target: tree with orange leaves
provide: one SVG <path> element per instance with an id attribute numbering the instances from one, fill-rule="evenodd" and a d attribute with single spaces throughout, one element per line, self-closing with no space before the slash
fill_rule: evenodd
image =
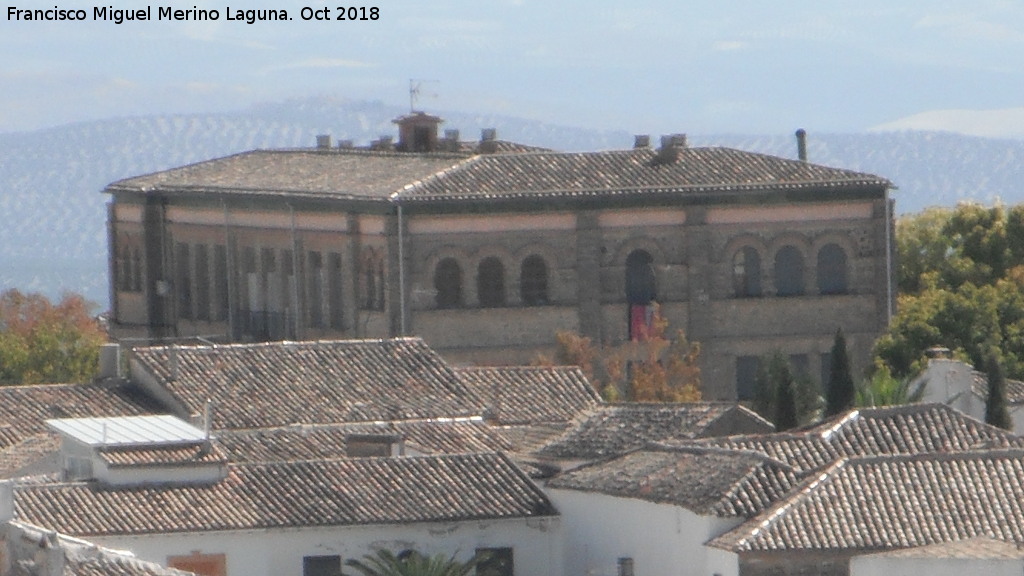
<path id="1" fill-rule="evenodd" d="M 668 337 L 668 321 L 661 316 L 659 307 L 655 306 L 652 322 L 643 338 L 608 347 L 594 345 L 591 339 L 572 332 L 557 332 L 556 337 L 557 345 L 555 363 L 578 366 L 607 401 L 624 400 L 642 402 L 696 402 L 701 400 L 701 391 L 699 362 L 700 344 L 688 341 L 682 330 L 677 331 L 672 339 Z M 550 359 L 540 358 L 538 364 L 552 364 Z"/>
<path id="2" fill-rule="evenodd" d="M 104 331 L 91 313 L 92 305 L 80 295 L 67 293 L 55 304 L 42 294 L 34 293 L 27 294 L 14 289 L 0 293 L 0 384 L 71 383 L 90 380 L 97 373 L 100 346 L 107 340 Z"/>

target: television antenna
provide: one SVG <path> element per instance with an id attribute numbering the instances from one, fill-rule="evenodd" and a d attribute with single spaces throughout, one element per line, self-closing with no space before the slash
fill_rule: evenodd
<path id="1" fill-rule="evenodd" d="M 409 79 L 409 90 L 410 112 L 416 112 L 416 106 L 421 96 L 421 95 L 435 97 L 435 98 L 439 95 L 434 92 L 423 93 L 424 86 L 422 85 L 429 83 L 439 83 L 439 80 L 417 79 Z"/>

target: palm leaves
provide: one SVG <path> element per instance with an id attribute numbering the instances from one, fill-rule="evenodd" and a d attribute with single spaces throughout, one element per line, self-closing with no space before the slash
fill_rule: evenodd
<path id="1" fill-rule="evenodd" d="M 364 576 L 466 576 L 472 572 L 478 564 L 487 560 L 488 554 L 484 552 L 479 552 L 465 562 L 456 560 L 455 555 L 448 557 L 443 554 L 429 556 L 413 550 L 408 550 L 396 554 L 384 548 L 372 554 L 368 554 L 362 559 L 349 559 L 345 565 L 352 567 Z"/>

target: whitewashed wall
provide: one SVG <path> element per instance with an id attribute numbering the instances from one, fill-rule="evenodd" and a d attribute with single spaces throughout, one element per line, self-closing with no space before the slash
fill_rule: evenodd
<path id="1" fill-rule="evenodd" d="M 193 553 L 226 555 L 227 576 L 302 576 L 303 556 L 322 555 L 340 555 L 343 562 L 352 558 L 361 558 L 379 548 L 387 548 L 397 552 L 409 548 L 429 554 L 443 553 L 447 555 L 458 553 L 459 558 L 466 559 L 479 547 L 513 547 L 514 574 L 524 576 L 563 576 L 563 534 L 559 517 L 530 519 L 353 527 L 284 529 L 111 537 L 89 538 L 98 544 L 116 549 L 129 550 L 141 558 L 165 565 L 169 556 L 186 556 Z"/>
<path id="2" fill-rule="evenodd" d="M 547 493 L 561 513 L 566 537 L 566 574 L 573 576 L 617 576 L 619 557 L 633 557 L 635 576 L 679 576 L 706 575 L 737 576 L 738 564 L 735 558 L 705 546 L 705 542 L 739 524 L 741 520 L 701 516 L 678 506 L 569 490 L 548 489 Z"/>

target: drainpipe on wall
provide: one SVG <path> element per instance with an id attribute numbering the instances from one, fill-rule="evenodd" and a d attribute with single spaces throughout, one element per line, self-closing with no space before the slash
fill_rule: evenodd
<path id="1" fill-rule="evenodd" d="M 406 336 L 407 328 L 406 322 L 405 283 L 404 244 L 404 232 L 403 209 L 402 205 L 398 202 L 397 207 L 398 229 L 398 258 L 399 280 L 400 329 L 400 336 Z"/>

